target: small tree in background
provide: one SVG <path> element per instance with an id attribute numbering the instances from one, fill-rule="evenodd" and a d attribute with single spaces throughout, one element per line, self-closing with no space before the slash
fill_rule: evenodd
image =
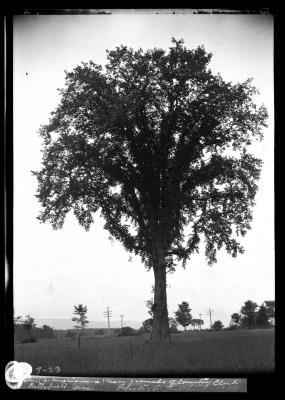
<path id="1" fill-rule="evenodd" d="M 50 338 L 55 338 L 55 334 L 53 328 L 47 325 L 43 325 L 41 329 L 41 335 L 43 338 L 47 338 L 52 339 Z"/>
<path id="2" fill-rule="evenodd" d="M 238 313 L 233 313 L 231 316 L 231 323 L 234 324 L 235 327 L 237 328 L 240 324 L 241 319 L 241 315 Z"/>
<path id="3" fill-rule="evenodd" d="M 21 340 L 25 339 L 26 335 L 26 331 L 23 326 L 23 321 L 22 316 L 16 316 L 16 318 L 14 314 L 13 315 L 14 335 L 14 340 Z"/>
<path id="4" fill-rule="evenodd" d="M 87 307 L 82 305 L 82 304 L 77 305 L 79 306 L 74 306 L 74 310 L 73 314 L 75 314 L 75 317 L 72 318 L 72 321 L 76 322 L 75 328 L 81 329 L 81 333 L 78 336 L 78 347 L 80 347 L 81 335 L 83 335 L 84 331 L 84 330 L 89 322 L 87 319 Z"/>
<path id="5" fill-rule="evenodd" d="M 275 301 L 268 301 L 268 300 L 264 302 L 264 304 L 266 308 L 267 314 L 271 325 L 274 325 L 275 323 Z"/>
<path id="6" fill-rule="evenodd" d="M 198 321 L 199 330 L 201 330 L 201 326 L 204 325 L 204 321 L 201 319 L 196 320 Z"/>
<path id="7" fill-rule="evenodd" d="M 185 331 L 187 326 L 190 325 L 192 317 L 190 311 L 191 313 L 191 309 L 189 307 L 189 303 L 188 303 L 184 301 L 180 304 L 178 304 L 178 310 L 174 313 L 176 317 L 176 321 L 177 321 L 179 325 L 183 326 Z"/>
<path id="8" fill-rule="evenodd" d="M 28 314 L 25 318 L 25 320 L 23 322 L 23 326 L 26 331 L 30 337 L 31 333 L 32 328 L 36 326 L 35 321 L 36 320 L 29 315 Z"/>
<path id="9" fill-rule="evenodd" d="M 264 304 L 260 306 L 258 311 L 256 315 L 256 326 L 259 328 L 265 328 L 269 327 L 270 324 L 266 306 Z"/>
<path id="10" fill-rule="evenodd" d="M 198 326 L 198 319 L 192 319 L 191 322 L 192 327 L 193 325 L 194 330 L 196 330 L 196 326 Z"/>
<path id="11" fill-rule="evenodd" d="M 221 321 L 219 320 L 217 320 L 217 322 L 216 320 L 212 326 L 212 329 L 216 330 L 214 331 L 219 331 L 223 329 L 224 326 L 223 325 Z"/>
<path id="12" fill-rule="evenodd" d="M 197 326 L 200 331 L 201 329 L 201 325 L 205 324 L 203 323 L 205 322 L 201 319 L 192 319 L 191 322 L 191 324 L 194 328 L 195 331 L 196 327 Z"/>
<path id="13" fill-rule="evenodd" d="M 256 327 L 256 310 L 258 306 L 256 303 L 250 300 L 249 300 L 245 302 L 244 306 L 242 306 L 241 311 L 240 311 L 242 315 L 241 322 L 242 326 L 248 328 L 252 328 Z"/>
<path id="14" fill-rule="evenodd" d="M 23 323 L 22 316 L 16 316 L 18 317 L 13 316 L 13 318 L 14 328 L 15 328 Z"/>

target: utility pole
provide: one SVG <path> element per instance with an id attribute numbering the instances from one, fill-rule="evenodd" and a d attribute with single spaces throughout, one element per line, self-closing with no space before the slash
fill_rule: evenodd
<path id="1" fill-rule="evenodd" d="M 202 314 L 200 312 L 199 316 L 200 320 L 199 321 L 199 330 L 201 330 L 201 318 Z"/>
<path id="2" fill-rule="evenodd" d="M 111 314 L 112 312 L 110 311 L 108 306 L 107 305 L 107 310 L 108 311 L 104 312 L 104 317 L 107 317 L 108 321 L 108 326 L 109 332 L 110 334 L 110 320 Z"/>
<path id="3" fill-rule="evenodd" d="M 212 329 L 212 314 L 214 314 L 214 309 L 213 311 L 210 307 L 206 312 L 207 316 L 208 314 L 210 318 L 210 326 Z"/>
<path id="4" fill-rule="evenodd" d="M 123 326 L 123 315 L 119 316 L 121 317 L 121 329 Z"/>
<path id="5" fill-rule="evenodd" d="M 254 314 L 254 327 L 256 330 L 257 326 L 256 320 L 257 318 L 257 311 L 255 311 Z"/>

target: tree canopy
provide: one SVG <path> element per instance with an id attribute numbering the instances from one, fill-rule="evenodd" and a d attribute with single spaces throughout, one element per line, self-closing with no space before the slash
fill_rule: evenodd
<path id="1" fill-rule="evenodd" d="M 241 322 L 242 326 L 250 328 L 252 328 L 256 326 L 256 315 L 257 311 L 256 311 L 258 307 L 257 303 L 254 302 L 250 300 L 247 300 L 241 308 L 240 312 L 242 315 Z"/>
<path id="2" fill-rule="evenodd" d="M 214 322 L 212 326 L 212 329 L 216 331 L 218 331 L 222 330 L 224 326 L 220 320 L 218 320 Z"/>
<path id="3" fill-rule="evenodd" d="M 197 325 L 199 328 L 200 329 L 201 329 L 201 325 L 205 324 L 203 323 L 205 322 L 201 319 L 193 318 L 191 320 L 191 324 L 194 328 L 195 331 Z"/>
<path id="4" fill-rule="evenodd" d="M 28 333 L 30 335 L 32 329 L 36 326 L 35 319 L 29 315 L 28 314 L 22 322 L 24 328 Z"/>
<path id="5" fill-rule="evenodd" d="M 240 324 L 241 316 L 239 313 L 233 313 L 231 316 L 231 322 L 235 324 L 236 327 Z"/>
<path id="6" fill-rule="evenodd" d="M 43 207 L 39 218 L 41 222 L 49 221 L 55 229 L 62 227 L 66 214 L 72 210 L 81 225 L 88 230 L 93 221 L 94 213 L 99 210 L 105 221 L 105 228 L 130 251 L 141 256 L 147 268 L 154 267 L 157 252 L 162 250 L 168 271 L 174 270 L 177 261 L 186 262 L 193 252 L 198 251 L 201 235 L 206 243 L 205 251 L 209 264 L 216 262 L 216 251 L 223 246 L 233 257 L 244 250 L 235 236 L 243 236 L 250 227 L 252 209 L 257 188 L 256 182 L 260 175 L 261 161 L 248 152 L 248 146 L 256 139 L 262 139 L 262 127 L 266 126 L 267 111 L 264 106 L 257 107 L 253 100 L 257 91 L 251 84 L 250 79 L 242 83 L 225 82 L 220 75 L 214 75 L 208 66 L 213 55 L 206 52 L 203 46 L 190 50 L 183 46 L 183 40 L 172 39 L 173 44 L 168 51 L 156 48 L 144 52 L 141 48 L 136 50 L 122 46 L 107 52 L 107 63 L 104 68 L 92 61 L 79 65 L 70 72 L 66 72 L 66 86 L 61 91 L 61 102 L 53 113 L 48 124 L 41 127 L 40 134 L 43 139 L 42 169 L 34 173 L 38 180 L 38 191 L 37 196 Z"/>
<path id="7" fill-rule="evenodd" d="M 186 327 L 191 324 L 192 317 L 191 314 L 191 310 L 189 307 L 189 303 L 185 301 L 184 301 L 180 304 L 178 304 L 178 310 L 174 313 L 176 318 L 175 318 L 179 325 L 183 326 L 184 328 L 185 331 L 186 329 Z"/>
<path id="8" fill-rule="evenodd" d="M 270 325 L 270 323 L 269 318 L 266 306 L 263 303 L 259 308 L 256 314 L 256 325 L 258 328 L 262 328 L 269 327 Z"/>
<path id="9" fill-rule="evenodd" d="M 264 303 L 264 304 L 266 308 L 267 314 L 270 321 L 270 322 L 274 324 L 275 320 L 275 301 L 271 301 L 267 300 Z"/>

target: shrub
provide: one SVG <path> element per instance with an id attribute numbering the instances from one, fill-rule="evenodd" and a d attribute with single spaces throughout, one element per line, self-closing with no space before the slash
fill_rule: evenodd
<path id="1" fill-rule="evenodd" d="M 212 326 L 212 329 L 216 331 L 218 331 L 222 330 L 224 326 L 223 325 L 221 321 L 219 320 L 217 320 L 217 322 L 216 320 Z"/>
<path id="2" fill-rule="evenodd" d="M 36 338 L 34 337 L 30 337 L 32 338 L 29 338 L 21 340 L 21 343 L 33 343 L 37 342 Z"/>
<path id="3" fill-rule="evenodd" d="M 236 330 L 240 329 L 240 327 L 236 325 L 230 325 L 230 326 L 223 328 L 223 330 L 228 331 Z"/>
<path id="4" fill-rule="evenodd" d="M 117 336 L 132 336 L 137 335 L 138 332 L 134 329 L 130 327 L 124 327 L 120 329 L 120 331 Z"/>
<path id="5" fill-rule="evenodd" d="M 35 328 L 36 330 L 36 332 L 39 338 L 47 338 L 51 339 L 55 338 L 55 334 L 53 328 L 47 325 L 43 325 L 42 328 Z"/>
<path id="6" fill-rule="evenodd" d="M 65 335 L 66 338 L 70 338 L 71 340 L 75 340 L 76 336 L 76 333 L 74 331 L 68 330 Z"/>
<path id="7" fill-rule="evenodd" d="M 102 329 L 97 329 L 94 331 L 94 335 L 104 335 L 104 330 Z"/>

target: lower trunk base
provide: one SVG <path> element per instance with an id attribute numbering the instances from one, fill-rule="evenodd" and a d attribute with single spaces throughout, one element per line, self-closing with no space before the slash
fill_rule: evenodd
<path id="1" fill-rule="evenodd" d="M 154 268 L 155 287 L 154 288 L 154 303 L 152 308 L 153 314 L 152 334 L 151 335 L 150 341 L 154 343 L 169 343 L 170 341 L 169 323 L 168 314 L 167 304 L 166 281 L 166 269 L 163 263 L 158 263 L 158 267 Z"/>
<path id="2" fill-rule="evenodd" d="M 160 327 L 157 329 L 156 329 L 153 327 L 150 338 L 150 342 L 155 343 L 170 343 L 171 339 L 168 326 L 167 328 L 166 326 L 165 329 Z"/>

